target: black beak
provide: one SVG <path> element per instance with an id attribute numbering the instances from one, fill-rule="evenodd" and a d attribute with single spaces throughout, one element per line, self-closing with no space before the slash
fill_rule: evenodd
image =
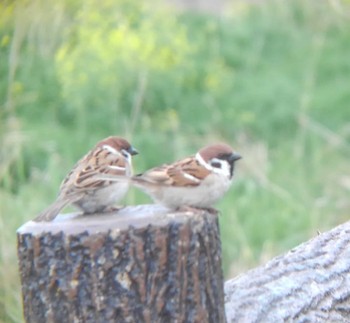
<path id="1" fill-rule="evenodd" d="M 130 154 L 131 155 L 136 155 L 140 153 L 133 147 L 131 145 L 129 149 L 128 150 L 128 151 Z"/>
<path id="2" fill-rule="evenodd" d="M 229 160 L 230 162 L 234 162 L 242 158 L 242 157 L 241 155 L 237 153 L 233 153 L 230 157 Z"/>

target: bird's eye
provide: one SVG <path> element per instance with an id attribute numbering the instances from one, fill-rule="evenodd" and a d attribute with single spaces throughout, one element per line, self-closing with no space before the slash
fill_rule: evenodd
<path id="1" fill-rule="evenodd" d="M 217 162 L 213 162 L 215 161 L 211 162 L 211 166 L 215 167 L 216 168 L 221 168 L 221 163 Z"/>

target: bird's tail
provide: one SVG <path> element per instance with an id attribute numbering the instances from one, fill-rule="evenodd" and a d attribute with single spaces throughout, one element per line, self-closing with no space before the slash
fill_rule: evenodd
<path id="1" fill-rule="evenodd" d="M 66 205 L 70 202 L 69 199 L 66 199 L 62 197 L 58 197 L 56 201 L 38 215 L 33 221 L 38 222 L 49 222 L 53 220 Z"/>
<path id="2" fill-rule="evenodd" d="M 142 175 L 142 173 L 129 177 L 130 176 L 118 175 L 101 174 L 95 177 L 100 180 L 102 180 L 116 182 L 126 182 L 131 184 L 139 188 L 142 188 L 146 186 L 150 187 L 155 186 L 159 186 L 160 182 L 149 180 L 151 179 L 146 179 L 140 175 Z"/>
<path id="3" fill-rule="evenodd" d="M 95 177 L 98 179 L 107 181 L 128 183 L 139 188 L 143 188 L 145 186 L 152 186 L 152 184 L 156 185 L 160 184 L 155 182 L 145 179 L 139 175 L 143 175 L 141 174 L 140 174 L 132 176 L 131 177 L 122 175 L 117 175 L 101 174 Z"/>

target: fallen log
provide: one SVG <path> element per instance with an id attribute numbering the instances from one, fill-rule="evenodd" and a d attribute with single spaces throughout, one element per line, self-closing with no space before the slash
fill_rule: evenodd
<path id="1" fill-rule="evenodd" d="M 228 322 L 260 322 L 350 322 L 350 221 L 330 231 L 318 235 L 309 241 L 304 243 L 281 256 L 274 258 L 265 265 L 247 272 L 225 283 L 225 311 Z"/>

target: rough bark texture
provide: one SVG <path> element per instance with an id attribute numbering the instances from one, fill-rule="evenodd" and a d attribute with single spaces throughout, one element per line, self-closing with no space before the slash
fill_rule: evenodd
<path id="1" fill-rule="evenodd" d="M 283 255 L 273 259 L 264 266 L 252 270 L 225 283 L 225 309 L 228 322 L 313 322 L 350 322 L 350 221 L 328 232 L 323 233 Z"/>
<path id="2" fill-rule="evenodd" d="M 127 207 L 116 214 L 100 215 L 85 217 L 74 216 L 59 217 L 52 223 L 39 223 L 29 222 L 18 230 L 18 252 L 21 277 L 25 321 L 34 323 L 49 322 L 214 322 L 225 322 L 224 309 L 223 278 L 221 264 L 221 249 L 218 226 L 217 215 L 202 211 L 194 212 L 169 213 L 160 207 L 154 206 Z"/>

